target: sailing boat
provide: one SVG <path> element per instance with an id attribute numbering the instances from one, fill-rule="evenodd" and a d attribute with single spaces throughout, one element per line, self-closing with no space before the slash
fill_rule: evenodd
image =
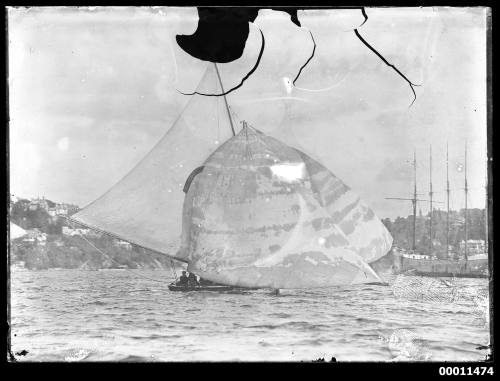
<path id="1" fill-rule="evenodd" d="M 243 121 L 241 130 L 237 134 L 228 103 L 224 96 L 225 113 L 212 118 L 210 113 L 220 108 L 206 105 L 215 98 L 194 95 L 175 123 L 153 149 L 121 180 L 105 194 L 71 217 L 74 221 L 134 244 L 168 256 L 175 260 L 187 263 L 187 270 L 218 284 L 248 288 L 310 288 L 382 281 L 369 264 L 388 253 L 392 243 L 392 237 L 370 208 L 328 169 L 305 153 L 285 144 Z M 217 92 L 225 92 L 216 64 L 209 66 L 196 91 L 201 92 L 217 78 Z"/>
<path id="2" fill-rule="evenodd" d="M 433 251 L 432 229 L 433 223 L 432 158 L 432 150 L 430 150 L 430 177 L 429 200 L 425 200 L 417 199 L 416 176 L 416 154 L 414 154 L 414 195 L 412 199 L 392 198 L 386 198 L 388 199 L 411 200 L 413 205 L 413 221 L 412 250 L 408 251 L 398 247 L 394 247 L 392 251 L 395 256 L 394 268 L 400 273 L 411 272 L 417 275 L 439 277 L 457 277 L 480 278 L 488 277 L 488 256 L 486 252 L 477 247 L 478 242 L 468 239 L 467 218 L 467 196 L 468 192 L 467 175 L 467 147 L 465 147 L 464 182 L 465 201 L 464 218 L 464 233 L 465 237 L 461 245 L 461 249 L 464 255 L 462 259 L 458 259 L 456 254 L 450 252 L 449 231 L 450 221 L 450 192 L 448 166 L 448 148 L 447 146 L 446 159 L 446 170 L 447 176 L 446 181 L 447 185 L 446 192 L 447 197 L 446 230 L 446 259 L 437 259 Z M 430 201 L 429 226 L 429 248 L 428 252 L 418 252 L 416 249 L 416 205 L 417 201 Z M 472 249 L 474 256 L 468 254 Z"/>

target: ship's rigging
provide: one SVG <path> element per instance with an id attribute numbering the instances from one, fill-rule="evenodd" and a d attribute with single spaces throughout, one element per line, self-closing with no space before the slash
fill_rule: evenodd
<path id="1" fill-rule="evenodd" d="M 446 258 L 450 258 L 450 227 L 459 224 L 463 226 L 464 232 L 464 248 L 463 253 L 466 261 L 468 258 L 469 250 L 467 242 L 468 242 L 469 232 L 468 226 L 469 222 L 469 213 L 468 203 L 470 186 L 468 186 L 467 169 L 467 143 L 465 143 L 464 158 L 464 166 L 459 168 L 464 170 L 464 179 L 463 177 L 464 187 L 460 189 L 464 191 L 464 201 L 463 218 L 456 217 L 452 217 L 450 210 L 451 193 L 449 173 L 449 149 L 447 143 L 446 150 L 446 186 L 445 190 L 446 196 L 446 231 L 445 235 L 446 245 Z M 433 251 L 433 226 L 434 210 L 433 203 L 443 203 L 432 198 L 435 193 L 433 190 L 432 173 L 432 146 L 429 146 L 429 199 L 426 200 L 417 198 L 417 169 L 416 152 L 415 150 L 412 164 L 414 169 L 413 174 L 414 179 L 413 198 L 408 198 L 388 197 L 387 200 L 400 200 L 412 202 L 412 230 L 411 251 L 416 252 L 416 209 L 417 202 L 429 201 L 429 228 L 428 232 L 429 246 L 428 251 L 431 255 Z M 485 213 L 487 221 L 487 205 L 486 203 Z M 455 235 L 459 233 L 455 230 Z"/>

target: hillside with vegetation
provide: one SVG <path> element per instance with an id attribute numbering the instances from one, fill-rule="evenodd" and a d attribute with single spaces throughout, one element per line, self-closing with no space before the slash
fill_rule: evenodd
<path id="1" fill-rule="evenodd" d="M 44 207 L 30 208 L 29 200 L 20 200 L 11 204 L 10 215 L 11 221 L 29 232 L 44 235 L 43 242 L 30 242 L 23 237 L 11 241 L 11 257 L 14 263 L 23 263 L 27 269 L 72 268 L 88 269 L 129 268 L 134 269 L 141 268 L 170 268 L 171 263 L 169 257 L 134 245 L 117 245 L 117 241 L 109 236 L 95 232 L 71 235 L 64 234 L 63 229 L 72 228 L 65 217 L 50 215 Z M 393 236 L 395 246 L 410 249 L 412 244 L 413 216 L 395 218 L 393 221 L 387 218 L 381 220 Z M 446 253 L 446 211 L 433 210 L 433 251 L 439 256 Z M 467 215 L 468 239 L 486 240 L 486 226 L 484 209 L 469 209 Z M 464 210 L 450 212 L 450 221 L 449 244 L 457 248 L 465 236 L 464 225 Z M 418 215 L 416 221 L 416 249 L 425 252 L 430 248 L 429 227 L 430 217 L 428 213 L 426 216 Z M 49 200 L 44 200 L 50 209 L 57 205 Z"/>
<path id="2" fill-rule="evenodd" d="M 397 217 L 394 221 L 387 218 L 381 220 L 393 236 L 394 241 L 393 245 L 401 248 L 410 249 L 412 245 L 413 223 L 413 215 L 406 218 L 402 217 Z M 446 251 L 446 211 L 434 210 L 432 217 L 432 232 L 433 248 L 435 252 L 444 254 Z M 485 209 L 469 209 L 467 212 L 467 233 L 468 239 L 479 240 L 486 240 L 486 230 Z M 457 211 L 450 211 L 449 222 L 449 244 L 454 247 L 459 247 L 459 243 L 465 238 L 464 210 Z M 430 214 L 423 216 L 421 215 L 416 217 L 416 250 L 424 252 L 429 250 L 430 244 L 429 228 L 430 226 Z"/>
<path id="3" fill-rule="evenodd" d="M 36 240 L 32 242 L 24 236 L 11 241 L 11 259 L 13 263 L 23 264 L 28 269 L 71 268 L 87 269 L 91 270 L 115 268 L 145 268 L 149 269 L 170 268 L 170 260 L 167 256 L 133 245 L 128 245 L 124 247 L 117 245 L 117 240 L 109 236 L 95 232 L 91 234 L 77 234 L 73 235 L 63 234 L 63 227 L 72 228 L 65 217 L 57 216 L 51 216 L 44 208 L 30 209 L 27 200 L 22 200 L 12 204 L 10 212 L 10 221 L 26 230 L 33 236 L 43 237 L 42 243 Z M 49 201 L 49 205 L 55 204 Z M 95 249 L 92 245 L 99 249 Z"/>

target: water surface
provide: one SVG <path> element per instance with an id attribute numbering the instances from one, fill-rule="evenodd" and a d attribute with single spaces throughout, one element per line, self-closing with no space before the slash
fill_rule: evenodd
<path id="1" fill-rule="evenodd" d="M 172 274 L 167 270 L 112 270 L 104 271 L 58 270 L 32 271 L 14 268 L 11 273 L 11 335 L 13 352 L 28 351 L 26 355 L 15 355 L 18 361 L 309 361 L 321 358 L 328 360 L 334 357 L 339 361 L 471 361 L 484 360 L 488 350 L 480 348 L 489 344 L 486 291 L 487 279 L 456 279 L 454 285 L 460 288 L 461 294 L 472 296 L 445 300 L 406 300 L 389 285 L 360 285 L 309 290 L 283 290 L 277 297 L 268 290 L 241 292 L 169 292 L 168 287 Z M 395 276 L 386 279 L 394 285 Z"/>

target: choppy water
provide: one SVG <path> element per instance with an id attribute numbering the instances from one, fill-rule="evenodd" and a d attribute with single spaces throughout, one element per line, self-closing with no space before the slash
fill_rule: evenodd
<path id="1" fill-rule="evenodd" d="M 11 270 L 11 335 L 13 352 L 27 351 L 26 355 L 15 355 L 18 361 L 307 361 L 334 357 L 339 361 L 397 361 L 434 360 L 473 361 L 484 360 L 488 350 L 479 348 L 489 344 L 486 279 L 456 279 L 454 284 L 465 297 L 442 300 L 422 298 L 407 300 L 404 292 L 394 292 L 394 287 L 402 282 L 393 276 L 386 279 L 394 286 L 360 285 L 314 290 L 283 290 L 278 297 L 266 290 L 227 293 L 205 292 L 169 292 L 167 286 L 172 277 L 168 271 L 124 270 L 106 271 L 58 270 L 35 271 Z M 136 273 L 166 282 L 162 283 L 140 277 Z"/>

